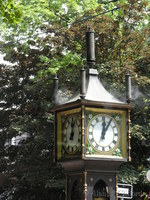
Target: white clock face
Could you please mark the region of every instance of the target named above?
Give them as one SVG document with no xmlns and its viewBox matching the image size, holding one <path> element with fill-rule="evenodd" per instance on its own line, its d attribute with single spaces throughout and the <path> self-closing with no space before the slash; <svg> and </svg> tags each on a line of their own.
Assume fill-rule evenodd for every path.
<svg viewBox="0 0 150 200">
<path fill-rule="evenodd" d="M 72 154 L 76 152 L 77 152 L 81 145 L 81 125 L 79 119 L 78 119 L 74 116 L 69 116 L 65 121 L 63 129 L 63 145 L 65 149 L 66 152 L 70 154 Z"/>
<path fill-rule="evenodd" d="M 115 119 L 112 117 L 106 114 L 101 114 L 97 115 L 93 118 L 91 120 L 88 125 L 88 130 L 87 134 L 88 136 L 88 140 L 92 147 L 97 151 L 105 153 L 105 152 L 109 152 L 113 150 L 118 147 L 120 136 L 120 131 L 117 123 Z"/>
</svg>

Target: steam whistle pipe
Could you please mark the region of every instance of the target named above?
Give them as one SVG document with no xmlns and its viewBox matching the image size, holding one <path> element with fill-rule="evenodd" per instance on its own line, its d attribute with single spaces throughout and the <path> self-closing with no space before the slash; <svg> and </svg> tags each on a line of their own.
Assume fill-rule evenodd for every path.
<svg viewBox="0 0 150 200">
<path fill-rule="evenodd" d="M 95 35 L 94 37 L 95 33 L 93 30 L 92 31 L 90 27 L 88 27 L 88 31 L 86 33 L 86 40 L 87 54 L 87 64 L 88 64 L 91 69 L 95 63 Z"/>
<path fill-rule="evenodd" d="M 58 79 L 57 74 L 56 74 L 53 80 L 53 101 L 52 99 L 53 104 L 58 104 L 58 83 L 59 83 Z"/>
<path fill-rule="evenodd" d="M 80 71 L 80 95 L 81 99 L 84 99 L 86 94 L 86 69 L 85 71 L 84 66 Z"/>
<path fill-rule="evenodd" d="M 127 103 L 130 103 L 131 101 L 132 96 L 131 93 L 131 75 L 130 77 L 129 71 L 127 71 L 126 76 L 126 97 Z"/>
</svg>

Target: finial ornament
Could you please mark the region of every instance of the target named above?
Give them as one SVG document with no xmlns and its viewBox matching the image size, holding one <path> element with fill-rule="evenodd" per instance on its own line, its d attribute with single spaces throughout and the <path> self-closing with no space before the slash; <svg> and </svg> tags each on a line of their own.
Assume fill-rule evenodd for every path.
<svg viewBox="0 0 150 200">
<path fill-rule="evenodd" d="M 83 99 L 85 98 L 86 92 L 86 71 L 83 66 L 82 69 L 80 71 L 80 98 Z"/>
<path fill-rule="evenodd" d="M 53 97 L 52 101 L 54 105 L 57 104 L 58 104 L 58 85 L 59 81 L 58 80 L 57 73 L 56 73 L 54 78 L 53 81 L 53 89 L 54 87 L 53 93 Z"/>
<path fill-rule="evenodd" d="M 88 30 L 86 33 L 86 39 L 87 55 L 87 64 L 88 64 L 90 68 L 94 68 L 93 67 L 95 64 L 95 36 L 94 38 L 95 33 L 91 28 L 89 25 Z"/>
<path fill-rule="evenodd" d="M 129 71 L 130 70 L 127 70 L 126 75 L 126 97 L 127 103 L 130 103 L 131 101 L 132 96 L 131 93 L 131 77 Z"/>
</svg>

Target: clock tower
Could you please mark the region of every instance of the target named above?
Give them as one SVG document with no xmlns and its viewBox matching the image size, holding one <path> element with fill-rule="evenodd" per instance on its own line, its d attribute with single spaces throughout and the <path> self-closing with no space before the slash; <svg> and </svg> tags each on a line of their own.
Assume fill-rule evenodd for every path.
<svg viewBox="0 0 150 200">
<path fill-rule="evenodd" d="M 55 76 L 54 83 L 54 101 L 55 105 L 51 110 L 55 115 L 55 160 L 61 163 L 64 169 L 66 176 L 66 200 L 117 200 L 117 180 L 116 176 L 120 166 L 123 163 L 131 160 L 130 151 L 130 110 L 134 107 L 130 104 L 131 94 L 131 79 L 129 73 L 126 74 L 127 102 L 122 102 L 110 94 L 103 86 L 98 77 L 98 72 L 95 66 L 95 49 L 94 32 L 89 28 L 86 34 L 87 54 L 87 64 L 89 67 L 88 71 L 82 68 L 80 74 L 80 92 L 75 96 L 63 103 L 59 103 L 57 98 L 58 78 Z"/>
</svg>

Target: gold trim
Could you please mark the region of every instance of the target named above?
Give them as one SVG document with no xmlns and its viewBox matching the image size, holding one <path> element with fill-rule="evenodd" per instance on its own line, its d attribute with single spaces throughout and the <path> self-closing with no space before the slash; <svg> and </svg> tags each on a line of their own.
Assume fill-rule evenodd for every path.
<svg viewBox="0 0 150 200">
<path fill-rule="evenodd" d="M 96 161 L 97 158 L 105 160 L 106 158 L 106 160 L 111 158 L 119 161 L 125 160 L 124 161 L 128 160 L 127 159 L 121 156 L 120 157 L 118 156 L 107 154 L 95 154 L 97 155 L 94 154 L 90 155 L 86 155 L 85 159 L 86 158 L 90 158 L 94 159 L 94 157 Z"/>
<path fill-rule="evenodd" d="M 116 190 L 116 199 L 118 199 L 118 180 L 117 173 L 115 178 L 116 180 L 116 186 L 115 184 Z"/>
<path fill-rule="evenodd" d="M 57 113 L 60 114 L 61 116 L 64 115 L 64 116 L 67 115 L 74 114 L 80 112 L 81 110 L 81 108 L 75 108 L 77 109 L 66 110 L 68 111 L 64 111 Z"/>
<path fill-rule="evenodd" d="M 121 130 L 121 139 L 122 153 L 123 158 L 127 158 L 127 121 L 126 123 L 127 119 L 127 112 L 126 111 L 122 111 L 122 115 Z"/>
<path fill-rule="evenodd" d="M 82 136 L 82 141 L 81 139 L 82 143 L 82 159 L 84 159 L 85 155 L 85 106 L 82 106 L 82 121 L 81 125 L 82 123 L 82 128 L 81 132 Z"/>
<path fill-rule="evenodd" d="M 111 109 L 107 108 L 108 109 L 100 108 L 96 108 L 86 107 L 85 110 L 88 111 L 92 111 L 98 113 L 104 113 L 108 114 L 106 113 L 112 114 L 113 113 L 122 114 L 123 111 L 124 113 L 124 110 Z"/>
<path fill-rule="evenodd" d="M 130 117 L 130 112 L 131 112 L 129 108 L 128 113 L 128 131 L 127 129 L 128 133 L 128 160 L 131 161 L 131 135 L 130 126 L 131 122 Z"/>
<path fill-rule="evenodd" d="M 88 172 L 84 171 L 84 200 L 87 200 L 87 173 Z"/>
</svg>

